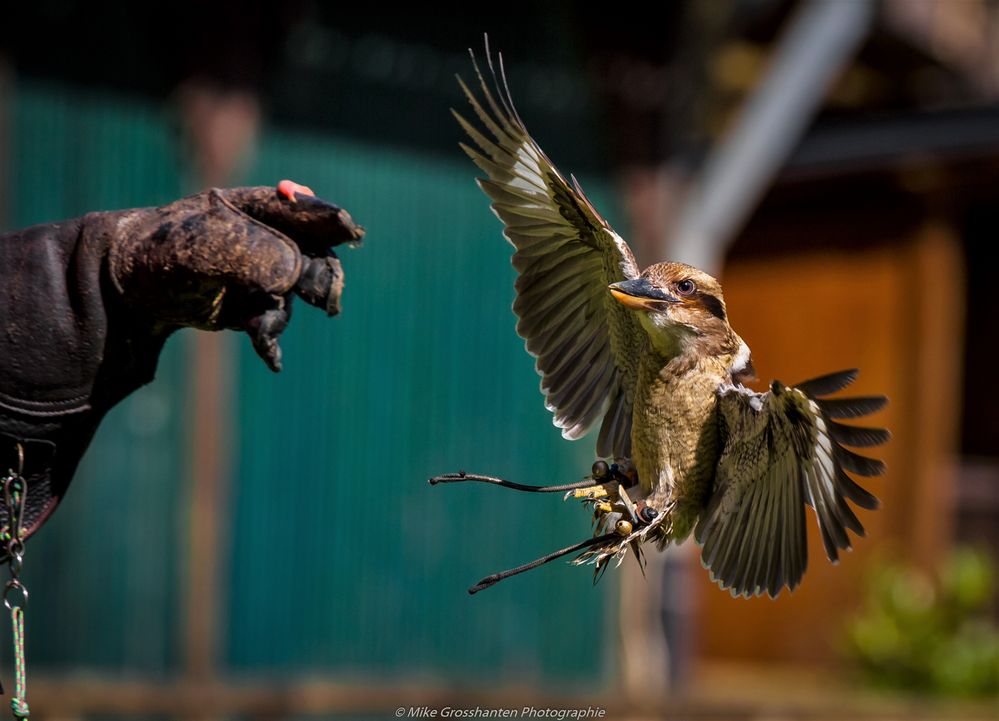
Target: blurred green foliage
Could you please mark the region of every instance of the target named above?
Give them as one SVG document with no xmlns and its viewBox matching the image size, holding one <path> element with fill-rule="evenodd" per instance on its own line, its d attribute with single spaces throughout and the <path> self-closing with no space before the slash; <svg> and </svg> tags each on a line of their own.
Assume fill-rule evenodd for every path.
<svg viewBox="0 0 999 721">
<path fill-rule="evenodd" d="M 988 613 L 995 598 L 996 580 L 994 560 L 986 553 L 962 547 L 954 551 L 934 576 L 913 567 L 898 563 L 881 563 L 871 573 L 864 609 L 848 623 L 846 633 L 847 653 L 871 683 L 881 687 L 932 695 L 972 697 L 999 696 L 999 629 Z"/>
</svg>

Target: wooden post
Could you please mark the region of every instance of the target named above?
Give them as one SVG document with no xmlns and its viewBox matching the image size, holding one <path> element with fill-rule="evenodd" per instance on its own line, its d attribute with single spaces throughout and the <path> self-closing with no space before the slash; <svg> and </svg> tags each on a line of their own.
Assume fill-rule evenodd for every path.
<svg viewBox="0 0 999 721">
<path fill-rule="evenodd" d="M 234 337 L 226 333 L 195 333 L 191 349 L 192 404 L 189 512 L 184 644 L 184 673 L 189 683 L 212 684 L 218 678 L 219 646 L 224 637 L 221 609 L 227 601 L 221 581 L 226 572 L 224 564 L 228 524 L 230 460 L 232 456 L 235 371 Z M 255 140 L 259 124 L 259 105 L 255 96 L 247 92 L 225 92 L 192 81 L 180 89 L 179 96 L 194 153 L 191 160 L 201 186 L 223 186 L 239 173 Z M 207 711 L 201 718 L 211 718 Z"/>
</svg>

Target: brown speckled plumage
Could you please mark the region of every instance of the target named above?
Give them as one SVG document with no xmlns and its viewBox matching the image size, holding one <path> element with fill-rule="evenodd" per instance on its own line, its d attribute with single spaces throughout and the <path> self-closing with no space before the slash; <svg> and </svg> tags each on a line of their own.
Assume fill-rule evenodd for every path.
<svg viewBox="0 0 999 721">
<path fill-rule="evenodd" d="M 647 495 L 647 503 L 661 512 L 672 500 L 683 499 L 685 511 L 702 508 L 710 491 L 719 450 L 719 432 L 717 412 L 717 388 L 727 375 L 727 370 L 715 358 L 706 358 L 690 363 L 680 357 L 669 361 L 650 351 L 643 359 L 637 384 L 633 422 L 633 458 L 643 493 Z M 681 526 L 689 532 L 691 524 L 683 522 Z"/>
</svg>

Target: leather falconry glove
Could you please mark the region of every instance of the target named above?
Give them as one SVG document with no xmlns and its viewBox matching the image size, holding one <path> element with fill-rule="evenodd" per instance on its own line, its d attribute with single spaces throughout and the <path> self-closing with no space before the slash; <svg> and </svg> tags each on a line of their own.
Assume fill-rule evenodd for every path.
<svg viewBox="0 0 999 721">
<path fill-rule="evenodd" d="M 273 371 L 281 370 L 281 355 L 277 340 L 288 323 L 294 294 L 331 315 L 339 313 L 343 271 L 331 247 L 360 240 L 364 232 L 343 209 L 315 197 L 308 188 L 284 180 L 277 186 L 205 190 L 162 207 L 91 213 L 76 219 L 34 226 L 0 236 L 0 474 L 19 469 L 27 482 L 22 539 L 33 534 L 55 509 L 104 414 L 133 391 L 153 379 L 163 342 L 177 329 L 188 326 L 208 330 L 245 330 L 258 354 Z"/>
</svg>

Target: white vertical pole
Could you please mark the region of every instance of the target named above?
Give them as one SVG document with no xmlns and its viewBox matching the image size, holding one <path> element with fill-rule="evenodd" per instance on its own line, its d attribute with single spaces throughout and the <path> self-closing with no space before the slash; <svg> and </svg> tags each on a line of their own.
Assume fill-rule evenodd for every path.
<svg viewBox="0 0 999 721">
<path fill-rule="evenodd" d="M 661 254 L 714 273 L 720 268 L 726 249 L 747 219 L 780 167 L 791 153 L 817 111 L 836 75 L 852 56 L 870 28 L 876 7 L 874 0 L 809 0 L 794 17 L 778 42 L 771 67 L 761 86 L 750 98 L 733 128 L 710 155 L 677 220 L 667 244 L 669 252 Z"/>
</svg>

